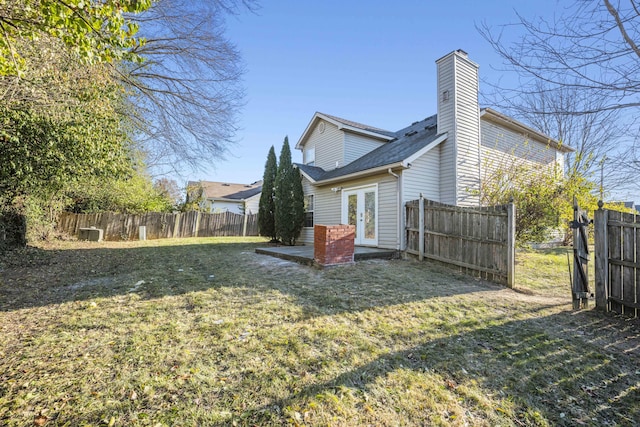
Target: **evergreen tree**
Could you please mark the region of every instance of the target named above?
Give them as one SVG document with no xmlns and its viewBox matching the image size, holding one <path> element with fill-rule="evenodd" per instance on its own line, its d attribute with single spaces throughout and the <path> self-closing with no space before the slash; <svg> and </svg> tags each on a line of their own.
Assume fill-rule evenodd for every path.
<svg viewBox="0 0 640 427">
<path fill-rule="evenodd" d="M 275 193 L 275 185 L 278 168 L 275 151 L 273 146 L 270 147 L 264 171 L 262 190 L 259 203 L 258 222 L 259 233 L 261 236 L 270 237 L 272 241 L 276 241 L 275 214 L 275 203 L 274 199 Z"/>
<path fill-rule="evenodd" d="M 298 170 L 293 167 L 288 139 L 286 136 L 284 142 L 280 156 L 275 188 L 275 224 L 276 234 L 278 238 L 283 244 L 290 245 L 295 245 L 297 239 L 302 229 L 304 221 L 304 198 L 300 174 Z"/>
</svg>

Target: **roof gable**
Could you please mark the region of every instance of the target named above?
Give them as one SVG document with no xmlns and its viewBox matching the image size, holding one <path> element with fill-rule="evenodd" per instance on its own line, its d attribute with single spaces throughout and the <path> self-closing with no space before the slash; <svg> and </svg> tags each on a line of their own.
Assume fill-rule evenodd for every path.
<svg viewBox="0 0 640 427">
<path fill-rule="evenodd" d="M 311 135 L 316 125 L 319 121 L 324 120 L 337 126 L 339 130 L 351 132 L 386 141 L 392 140 L 396 137 L 396 133 L 391 131 L 386 130 L 367 125 L 318 112 L 316 112 L 302 134 L 295 147 L 297 149 L 302 149 Z"/>
<path fill-rule="evenodd" d="M 416 122 L 396 133 L 398 138 L 381 146 L 348 164 L 340 168 L 326 171 L 318 167 L 297 164 L 297 166 L 305 176 L 313 182 L 333 181 L 344 178 L 394 166 L 408 167 L 408 163 L 417 156 L 446 139 L 446 135 L 437 134 L 435 115 L 424 120 Z"/>
</svg>

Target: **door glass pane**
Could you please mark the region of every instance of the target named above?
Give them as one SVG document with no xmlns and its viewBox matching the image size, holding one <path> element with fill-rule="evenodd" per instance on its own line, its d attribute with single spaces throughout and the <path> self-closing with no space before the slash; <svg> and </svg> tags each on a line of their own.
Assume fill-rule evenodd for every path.
<svg viewBox="0 0 640 427">
<path fill-rule="evenodd" d="M 348 224 L 351 225 L 355 225 L 356 227 L 356 237 L 357 235 L 357 194 L 353 194 L 348 196 Z"/>
<path fill-rule="evenodd" d="M 376 202 L 375 199 L 375 192 L 366 192 L 365 195 L 364 218 L 364 235 L 366 239 L 375 239 L 375 214 L 376 216 L 375 207 Z"/>
</svg>

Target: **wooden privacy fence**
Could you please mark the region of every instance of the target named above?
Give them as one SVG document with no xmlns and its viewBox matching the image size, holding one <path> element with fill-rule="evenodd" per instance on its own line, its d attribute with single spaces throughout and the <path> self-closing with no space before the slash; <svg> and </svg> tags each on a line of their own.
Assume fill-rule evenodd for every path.
<svg viewBox="0 0 640 427">
<path fill-rule="evenodd" d="M 640 313 L 640 216 L 601 208 L 595 211 L 594 220 L 595 262 L 595 278 L 596 308 L 603 310 L 637 317 Z"/>
<path fill-rule="evenodd" d="M 514 283 L 515 248 L 515 208 L 513 204 L 489 207 L 456 207 L 421 198 L 406 204 L 406 219 L 407 253 L 418 255 L 420 259 L 427 258 L 458 267 L 464 272 L 513 287 Z"/>
<path fill-rule="evenodd" d="M 146 239 L 194 237 L 237 236 L 258 236 L 257 214 L 249 215 L 242 215 L 229 212 L 219 213 L 204 213 L 193 211 L 191 212 L 175 213 L 118 214 L 109 212 L 86 214 L 78 214 L 65 212 L 60 215 L 58 222 L 58 230 L 73 235 L 78 235 L 79 229 L 92 227 L 104 229 L 104 240 L 131 240 L 138 239 L 140 226 L 146 226 Z"/>
</svg>

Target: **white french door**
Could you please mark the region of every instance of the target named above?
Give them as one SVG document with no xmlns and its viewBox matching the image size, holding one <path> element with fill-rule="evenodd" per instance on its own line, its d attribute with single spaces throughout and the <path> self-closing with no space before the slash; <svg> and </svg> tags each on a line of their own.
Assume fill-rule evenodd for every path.
<svg viewBox="0 0 640 427">
<path fill-rule="evenodd" d="M 342 197 L 342 223 L 356 226 L 355 245 L 360 245 L 377 246 L 378 241 L 377 198 L 377 186 L 363 187 L 343 190 Z"/>
</svg>

